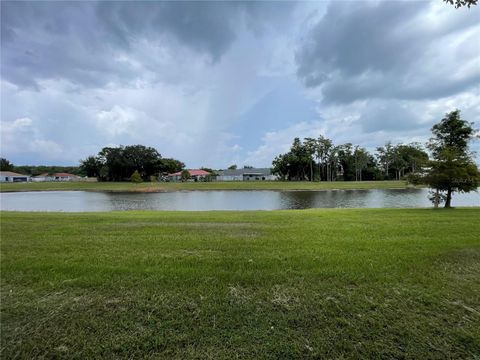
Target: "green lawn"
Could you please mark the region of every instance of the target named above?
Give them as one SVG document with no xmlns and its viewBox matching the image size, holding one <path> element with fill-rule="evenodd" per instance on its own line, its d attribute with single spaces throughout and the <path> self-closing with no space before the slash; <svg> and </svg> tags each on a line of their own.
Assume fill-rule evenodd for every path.
<svg viewBox="0 0 480 360">
<path fill-rule="evenodd" d="M 76 190 L 99 191 L 134 191 L 147 192 L 166 191 L 189 190 L 316 190 L 343 189 L 406 188 L 408 184 L 404 181 L 374 181 L 352 182 L 300 182 L 266 181 L 240 181 L 236 182 L 181 182 L 167 183 L 157 182 L 136 184 L 128 182 L 56 182 L 18 183 L 0 184 L 0 192 L 52 190 Z"/>
<path fill-rule="evenodd" d="M 256 212 L 149 212 L 73 213 L 1 213 L 1 358 L 176 358 L 180 359 L 289 358 L 409 358 L 413 359 L 440 358 L 478 359 L 480 346 L 480 208 L 447 210 L 413 209 L 350 209 Z"/>
</svg>

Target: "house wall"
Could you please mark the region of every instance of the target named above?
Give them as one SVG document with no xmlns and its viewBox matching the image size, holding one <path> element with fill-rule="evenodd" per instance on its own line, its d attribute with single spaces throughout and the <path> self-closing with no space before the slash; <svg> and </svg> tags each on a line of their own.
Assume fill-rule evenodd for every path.
<svg viewBox="0 0 480 360">
<path fill-rule="evenodd" d="M 216 180 L 219 181 L 243 181 L 243 175 L 218 175 L 217 177 L 216 175 Z"/>
<path fill-rule="evenodd" d="M 268 181 L 277 180 L 277 176 L 275 175 L 260 174 L 258 175 L 243 175 L 244 179 L 242 180 L 247 181 Z"/>
<path fill-rule="evenodd" d="M 0 182 L 28 182 L 29 180 L 29 176 L 0 176 Z"/>
<path fill-rule="evenodd" d="M 36 182 L 41 182 L 51 181 L 55 180 L 51 177 L 33 177 L 32 176 L 31 181 Z"/>
<path fill-rule="evenodd" d="M 74 177 L 55 177 L 54 181 L 72 181 L 77 180 L 80 178 Z"/>
</svg>

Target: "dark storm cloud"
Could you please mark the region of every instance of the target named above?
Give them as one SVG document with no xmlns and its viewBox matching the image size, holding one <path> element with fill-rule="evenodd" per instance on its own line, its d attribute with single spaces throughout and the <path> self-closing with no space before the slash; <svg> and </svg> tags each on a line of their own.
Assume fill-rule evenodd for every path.
<svg viewBox="0 0 480 360">
<path fill-rule="evenodd" d="M 321 86 L 324 101 L 332 103 L 348 103 L 359 99 L 378 98 L 419 99 L 433 99 L 458 93 L 480 82 L 480 74 L 478 70 L 468 73 L 457 74 L 458 68 L 477 57 L 479 53 L 471 52 L 459 62 L 451 61 L 452 53 L 460 52 L 476 43 L 474 38 L 451 47 L 447 41 L 442 42 L 447 36 L 456 35 L 478 24 L 478 9 L 473 9 L 468 13 L 453 12 L 447 17 L 439 17 L 435 12 L 431 12 L 432 2 L 416 2 L 387 1 L 370 3 L 360 2 L 332 2 L 323 18 L 313 27 L 301 45 L 296 57 L 298 67 L 297 74 L 307 87 Z"/>
<path fill-rule="evenodd" d="M 132 48 L 141 41 L 172 48 L 183 46 L 203 56 L 211 62 L 217 62 L 229 48 L 243 24 L 258 35 L 267 26 L 277 26 L 288 15 L 293 4 L 287 3 L 282 4 L 237 2 L 107 2 L 1 2 L 2 64 L 2 78 L 19 86 L 38 86 L 37 81 L 41 79 L 67 79 L 77 84 L 89 86 L 100 86 L 111 81 L 121 82 L 143 77 L 142 73 L 130 63 L 114 60 L 117 55 L 127 54 L 140 63 L 144 61 L 151 63 L 152 59 L 135 58 Z"/>
</svg>

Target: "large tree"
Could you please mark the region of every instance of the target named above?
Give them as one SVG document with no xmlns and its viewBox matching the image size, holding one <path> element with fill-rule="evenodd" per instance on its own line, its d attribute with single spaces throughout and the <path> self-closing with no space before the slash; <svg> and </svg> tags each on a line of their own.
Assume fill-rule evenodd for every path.
<svg viewBox="0 0 480 360">
<path fill-rule="evenodd" d="M 0 170 L 3 171 L 11 171 L 14 169 L 14 165 L 8 160 L 5 158 L 0 158 Z"/>
<path fill-rule="evenodd" d="M 309 149 L 305 146 L 299 138 L 295 138 L 288 153 L 279 155 L 272 161 L 272 173 L 277 174 L 280 178 L 290 180 L 299 180 L 301 181 L 309 178 L 310 173 L 310 166 L 312 159 Z"/>
<path fill-rule="evenodd" d="M 451 207 L 452 194 L 455 192 L 469 192 L 476 189 L 480 184 L 480 175 L 472 154 L 469 150 L 469 143 L 474 137 L 475 131 L 472 124 L 460 118 L 460 110 L 456 110 L 449 113 L 437 124 L 432 127 L 432 132 L 433 136 L 430 140 L 428 147 L 432 152 L 434 160 L 430 162 L 430 168 L 423 181 L 438 192 L 444 195 L 446 208 Z"/>
<path fill-rule="evenodd" d="M 137 170 L 143 180 L 149 180 L 151 176 L 156 176 L 164 172 L 170 173 L 179 171 L 184 168 L 184 164 L 178 160 L 172 159 L 163 159 L 158 151 L 154 148 L 141 145 L 129 145 L 131 146 L 105 147 L 99 152 L 97 156 L 91 156 L 81 161 L 81 167 L 83 172 L 90 176 L 98 176 L 100 180 L 109 181 L 126 181 L 130 180 L 132 174 Z"/>
<path fill-rule="evenodd" d="M 100 170 L 102 166 L 101 161 L 100 163 L 99 159 L 94 156 L 90 156 L 85 159 L 80 161 L 80 169 L 86 176 L 91 177 L 99 177 L 100 175 Z"/>
</svg>

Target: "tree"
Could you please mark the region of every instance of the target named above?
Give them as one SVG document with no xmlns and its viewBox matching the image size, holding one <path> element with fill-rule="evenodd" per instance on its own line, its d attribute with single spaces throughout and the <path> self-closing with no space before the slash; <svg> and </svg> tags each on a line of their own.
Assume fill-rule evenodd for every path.
<svg viewBox="0 0 480 360">
<path fill-rule="evenodd" d="M 97 156 L 91 156 L 81 161 L 81 170 L 91 176 L 97 176 L 100 180 L 109 181 L 120 181 L 129 180 L 133 172 L 138 171 L 143 180 L 149 180 L 153 176 L 157 176 L 163 172 L 171 173 L 180 171 L 185 167 L 184 163 L 171 158 L 163 159 L 158 151 L 154 148 L 141 145 L 129 145 L 131 146 L 105 147 L 99 152 Z"/>
<path fill-rule="evenodd" d="M 14 167 L 15 166 L 11 163 L 5 158 L 0 158 L 0 170 L 3 171 L 13 171 Z"/>
<path fill-rule="evenodd" d="M 387 142 L 384 147 L 377 147 L 377 157 L 381 166 L 383 167 L 385 174 L 385 176 L 388 180 L 389 174 L 390 166 L 393 161 L 394 157 L 394 148 L 391 143 L 392 142 Z"/>
<path fill-rule="evenodd" d="M 369 155 L 366 149 L 356 146 L 353 154 L 354 158 L 355 170 L 355 181 L 362 181 L 362 174 L 363 170 L 367 167 L 369 159 Z"/>
<path fill-rule="evenodd" d="M 171 158 L 162 158 L 160 161 L 160 172 L 169 173 L 173 173 L 178 172 L 184 169 L 186 165 L 182 162 L 178 160 Z"/>
<path fill-rule="evenodd" d="M 316 152 L 317 144 L 317 143 L 316 139 L 310 138 L 305 138 L 304 140 L 304 144 L 306 148 L 308 154 L 310 158 L 309 162 L 310 164 L 310 182 L 314 180 L 313 162 L 314 164 L 313 157 Z"/>
<path fill-rule="evenodd" d="M 316 155 L 319 160 L 319 164 L 320 179 L 324 179 L 329 182 L 330 179 L 330 165 L 328 161 L 333 144 L 332 140 L 328 139 L 321 135 L 317 140 L 317 153 Z"/>
<path fill-rule="evenodd" d="M 469 150 L 469 142 L 474 138 L 474 131 L 473 124 L 461 119 L 459 109 L 449 113 L 437 124 L 432 127 L 433 136 L 427 146 L 432 152 L 434 160 L 430 162 L 430 168 L 423 179 L 425 183 L 437 191 L 445 194 L 445 208 L 451 207 L 452 194 L 455 192 L 469 192 L 476 189 L 480 183 L 480 175 L 477 167 Z"/>
<path fill-rule="evenodd" d="M 86 176 L 91 177 L 99 177 L 100 173 L 100 169 L 102 165 L 98 158 L 97 158 L 93 156 L 88 156 L 85 160 L 81 160 L 80 163 L 80 169 Z"/>
<path fill-rule="evenodd" d="M 457 9 L 461 7 L 466 6 L 469 8 L 472 6 L 477 5 L 478 0 L 445 0 L 443 1 L 449 4 L 454 5 Z"/>
<path fill-rule="evenodd" d="M 189 171 L 185 169 L 181 173 L 181 181 L 186 181 L 190 179 L 191 178 L 190 173 Z"/>
<path fill-rule="evenodd" d="M 230 166 L 229 165 L 228 170 L 236 170 L 237 169 L 237 165 L 235 164 L 234 164 Z"/>
<path fill-rule="evenodd" d="M 136 169 L 132 175 L 131 174 L 130 181 L 134 183 L 139 183 L 143 182 L 143 180 L 140 174 Z"/>
<path fill-rule="evenodd" d="M 272 173 L 277 174 L 280 178 L 290 180 L 304 180 L 309 177 L 306 175 L 309 173 L 308 169 L 311 162 L 311 157 L 306 147 L 299 138 L 295 138 L 288 153 L 279 155 L 272 161 Z"/>
<path fill-rule="evenodd" d="M 419 143 L 411 143 L 406 145 L 401 144 L 397 146 L 397 150 L 399 154 L 406 163 L 405 169 L 405 173 L 410 173 L 414 174 L 419 171 L 428 163 L 429 159 L 428 155 Z"/>
</svg>

